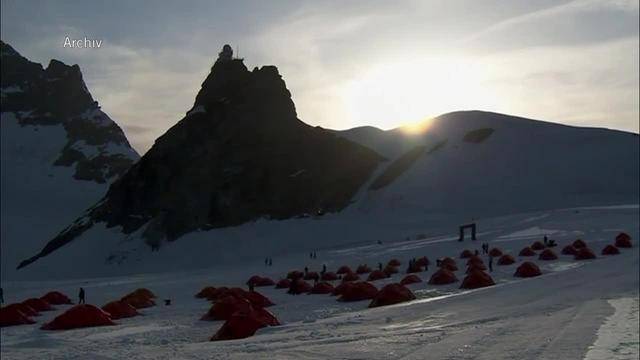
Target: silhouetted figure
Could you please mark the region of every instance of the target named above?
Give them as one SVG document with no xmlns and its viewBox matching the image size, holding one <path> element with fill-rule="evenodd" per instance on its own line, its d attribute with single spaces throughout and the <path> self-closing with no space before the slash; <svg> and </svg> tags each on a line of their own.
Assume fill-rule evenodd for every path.
<svg viewBox="0 0 640 360">
<path fill-rule="evenodd" d="M 382 268 L 382 263 L 378 263 L 378 268 L 381 272 Z"/>
<path fill-rule="evenodd" d="M 298 295 L 298 279 L 294 279 L 293 281 L 292 279 L 288 292 L 289 294 Z"/>
<path fill-rule="evenodd" d="M 79 290 L 79 296 L 78 294 L 79 299 L 78 303 L 81 304 L 85 304 L 85 291 L 81 286 Z"/>
<path fill-rule="evenodd" d="M 307 275 L 308 271 L 308 267 L 305 267 L 304 270 L 305 277 Z"/>
<path fill-rule="evenodd" d="M 314 250 L 313 254 L 313 258 L 316 259 L 317 259 L 317 254 Z"/>
<path fill-rule="evenodd" d="M 267 265 L 272 266 L 272 258 L 269 258 L 269 264 Z"/>
<path fill-rule="evenodd" d="M 223 47 L 222 51 L 219 53 L 219 57 L 218 60 L 221 61 L 228 61 L 232 60 L 233 55 L 233 51 L 231 46 L 227 44 L 226 43 Z"/>
<path fill-rule="evenodd" d="M 441 260 L 440 259 L 436 259 L 436 263 L 437 267 L 440 267 L 441 265 Z"/>
<path fill-rule="evenodd" d="M 1 286 L 0 289 L 0 304 L 4 304 L 3 290 Z"/>
<path fill-rule="evenodd" d="M 253 282 L 249 282 L 248 285 L 249 291 L 252 292 L 254 291 L 254 284 Z"/>
<path fill-rule="evenodd" d="M 265 258 L 265 266 L 268 266 L 269 260 L 269 258 Z"/>
<path fill-rule="evenodd" d="M 324 275 L 326 273 L 327 267 L 326 269 L 326 264 L 323 264 L 322 270 L 321 273 L 322 274 Z"/>
<path fill-rule="evenodd" d="M 489 256 L 489 269 L 491 273 L 493 270 L 493 257 L 491 256 Z"/>
<path fill-rule="evenodd" d="M 545 233 L 543 240 L 544 245 L 547 246 L 548 246 L 548 238 L 546 234 Z"/>
<path fill-rule="evenodd" d="M 310 259 L 313 259 L 313 252 L 310 252 Z"/>
</svg>

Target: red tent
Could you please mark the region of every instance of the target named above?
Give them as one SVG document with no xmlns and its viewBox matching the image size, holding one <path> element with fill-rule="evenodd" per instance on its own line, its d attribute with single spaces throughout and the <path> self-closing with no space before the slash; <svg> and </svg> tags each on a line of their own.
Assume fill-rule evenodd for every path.
<svg viewBox="0 0 640 360">
<path fill-rule="evenodd" d="M 466 249 L 462 251 L 460 255 L 460 258 L 463 259 L 472 257 L 475 254 L 470 250 Z"/>
<path fill-rule="evenodd" d="M 612 245 L 608 245 L 604 247 L 601 253 L 603 255 L 615 255 L 620 254 L 620 252 L 616 246 Z"/>
<path fill-rule="evenodd" d="M 140 295 L 146 297 L 150 299 L 155 299 L 156 297 L 156 295 L 148 289 L 144 288 L 139 288 L 130 293 L 132 295 Z"/>
<path fill-rule="evenodd" d="M 278 289 L 289 288 L 291 284 L 291 281 L 288 279 L 283 279 L 279 280 L 275 287 Z"/>
<path fill-rule="evenodd" d="M 268 307 L 274 305 L 275 305 L 270 299 L 260 293 L 256 291 L 244 291 L 244 292 L 243 296 L 255 307 Z"/>
<path fill-rule="evenodd" d="M 271 313 L 264 309 L 249 309 L 251 310 L 237 312 L 232 315 L 215 334 L 211 339 L 211 341 L 238 339 L 246 338 L 254 335 L 258 329 L 269 326 L 276 326 L 280 324 L 276 317 Z"/>
<path fill-rule="evenodd" d="M 441 266 L 439 267 L 446 268 L 451 271 L 457 271 L 458 269 L 455 260 L 449 257 L 444 257 L 446 258 L 441 259 Z"/>
<path fill-rule="evenodd" d="M 340 267 L 339 268 L 336 273 L 339 274 L 344 274 L 351 273 L 352 271 L 349 266 L 344 265 Z"/>
<path fill-rule="evenodd" d="M 411 273 L 415 273 L 424 271 L 423 267 L 420 266 L 415 263 L 410 263 L 409 267 L 408 267 L 406 272 L 409 274 Z"/>
<path fill-rule="evenodd" d="M 59 305 L 72 304 L 72 302 L 67 296 L 60 292 L 56 291 L 53 291 L 49 292 L 40 298 L 42 299 L 53 305 Z"/>
<path fill-rule="evenodd" d="M 307 293 L 311 291 L 312 287 L 310 284 L 302 279 L 296 279 L 294 285 L 294 281 L 292 281 L 291 285 L 289 288 L 288 293 L 292 294 L 296 294 Z"/>
<path fill-rule="evenodd" d="M 208 298 L 214 294 L 216 290 L 216 288 L 211 286 L 207 286 L 199 291 L 195 296 L 197 298 Z"/>
<path fill-rule="evenodd" d="M 412 274 L 405 276 L 400 282 L 400 284 L 405 285 L 407 285 L 417 283 L 421 283 L 422 281 L 419 276 L 418 276 L 414 274 Z"/>
<path fill-rule="evenodd" d="M 487 267 L 482 263 L 471 263 L 467 268 L 466 273 L 468 274 L 473 271 L 478 270 L 483 271 L 487 270 Z"/>
<path fill-rule="evenodd" d="M 28 317 L 36 316 L 40 316 L 41 314 L 37 311 L 31 307 L 23 303 L 14 303 L 3 307 L 3 309 L 14 308 L 15 308 L 22 313 Z"/>
<path fill-rule="evenodd" d="M 416 258 L 415 264 L 418 266 L 423 267 L 427 267 L 430 263 L 429 259 L 425 256 L 424 256 L 417 259 Z"/>
<path fill-rule="evenodd" d="M 374 298 L 369 305 L 370 308 L 389 305 L 410 301 L 416 299 L 416 298 L 412 291 L 403 285 L 397 283 L 393 283 L 385 286 L 380 290 Z"/>
<path fill-rule="evenodd" d="M 38 312 L 55 310 L 47 301 L 39 298 L 31 298 L 22 302 L 22 304 L 26 305 L 32 308 L 36 311 Z"/>
<path fill-rule="evenodd" d="M 323 281 L 333 281 L 338 280 L 338 275 L 333 272 L 324 272 L 326 273 L 322 274 L 321 279 Z"/>
<path fill-rule="evenodd" d="M 561 253 L 565 255 L 576 255 L 578 251 L 573 245 L 568 245 L 563 248 Z"/>
<path fill-rule="evenodd" d="M 515 263 L 515 261 L 514 257 L 508 254 L 503 254 L 499 259 L 497 263 L 499 265 L 510 265 Z"/>
<path fill-rule="evenodd" d="M 354 282 L 344 282 L 346 283 L 342 283 L 335 287 L 331 294 L 331 295 L 335 296 L 340 295 L 343 293 L 346 288 L 353 286 Z"/>
<path fill-rule="evenodd" d="M 546 248 L 541 252 L 539 256 L 539 260 L 556 260 L 559 258 L 558 257 L 550 248 Z"/>
<path fill-rule="evenodd" d="M 27 324 L 31 324 L 35 323 L 29 316 L 21 311 L 19 306 L 15 306 L 9 305 L 10 306 L 0 308 L 0 327 L 13 326 Z"/>
<path fill-rule="evenodd" d="M 533 256 L 537 255 L 536 254 L 531 247 L 525 247 L 519 252 L 519 256 L 526 257 Z"/>
<path fill-rule="evenodd" d="M 587 247 L 584 247 L 579 249 L 577 254 L 574 256 L 575 260 L 581 260 L 594 259 L 597 257 L 596 256 L 592 250 Z"/>
<path fill-rule="evenodd" d="M 41 327 L 44 330 L 64 330 L 77 328 L 101 326 L 115 325 L 108 313 L 90 304 L 80 304 L 74 306 Z"/>
<path fill-rule="evenodd" d="M 585 242 L 583 240 L 579 239 L 576 239 L 572 244 L 574 248 L 579 249 L 583 248 L 587 246 Z"/>
<path fill-rule="evenodd" d="M 528 262 L 523 263 L 517 268 L 515 273 L 514 274 L 515 277 L 521 277 L 525 278 L 538 276 L 542 274 L 539 268 L 535 263 L 526 261 Z"/>
<path fill-rule="evenodd" d="M 484 265 L 484 261 L 483 260 L 480 256 L 476 255 L 472 255 L 467 261 L 467 266 L 474 264 L 480 264 Z"/>
<path fill-rule="evenodd" d="M 501 249 L 495 247 L 490 250 L 489 255 L 492 257 L 500 257 L 503 253 Z"/>
<path fill-rule="evenodd" d="M 291 280 L 295 279 L 302 278 L 304 277 L 304 273 L 300 271 L 296 270 L 293 270 L 288 273 L 286 278 Z"/>
<path fill-rule="evenodd" d="M 275 285 L 275 282 L 271 279 L 267 277 L 257 276 L 259 275 L 254 275 L 248 280 L 246 284 L 248 285 L 252 284 L 256 287 L 271 286 Z"/>
<path fill-rule="evenodd" d="M 485 272 L 480 270 L 476 270 L 471 272 L 464 278 L 460 288 L 469 289 L 473 289 L 485 287 L 495 285 L 495 283 L 489 274 Z"/>
<path fill-rule="evenodd" d="M 120 299 L 120 300 L 129 304 L 137 309 L 146 308 L 151 307 L 156 305 L 154 301 L 151 298 L 147 297 L 142 293 L 132 293 L 127 295 L 126 295 Z"/>
<path fill-rule="evenodd" d="M 393 258 L 395 259 L 391 259 L 388 263 L 387 266 L 390 266 L 397 267 L 401 265 L 401 262 L 397 259 Z"/>
<path fill-rule="evenodd" d="M 542 250 L 546 247 L 545 246 L 542 242 L 538 241 L 536 241 L 531 245 L 531 249 L 536 250 Z"/>
<path fill-rule="evenodd" d="M 200 320 L 228 320 L 235 312 L 240 311 L 249 311 L 252 307 L 250 301 L 245 298 L 240 297 L 232 295 L 228 295 L 218 300 L 213 304 L 209 310 Z"/>
<path fill-rule="evenodd" d="M 121 301 L 113 301 L 106 304 L 102 307 L 102 310 L 110 314 L 111 319 L 117 319 L 133 317 L 139 315 L 140 315 L 134 307 L 125 302 Z"/>
<path fill-rule="evenodd" d="M 333 293 L 334 289 L 333 285 L 327 282 L 320 282 L 316 284 L 315 284 L 309 293 L 314 294 L 328 294 Z"/>
<path fill-rule="evenodd" d="M 615 241 L 615 246 L 619 248 L 631 248 L 632 246 L 631 236 L 626 233 L 622 232 L 616 236 Z"/>
<path fill-rule="evenodd" d="M 216 288 L 209 293 L 207 297 L 208 300 L 212 301 L 222 297 L 226 295 L 229 290 L 229 288 L 224 286 Z"/>
<path fill-rule="evenodd" d="M 442 268 L 434 273 L 431 277 L 428 283 L 434 285 L 443 285 L 453 283 L 458 281 L 458 280 L 454 273 L 446 269 Z"/>
<path fill-rule="evenodd" d="M 388 277 L 399 272 L 398 268 L 396 267 L 387 265 L 383 270 L 383 271 L 387 276 Z"/>
<path fill-rule="evenodd" d="M 348 273 L 342 277 L 342 282 L 356 281 L 360 279 L 360 278 L 356 273 L 350 272 L 352 273 Z"/>
<path fill-rule="evenodd" d="M 316 281 L 320 280 L 320 275 L 316 272 L 307 272 L 307 274 L 302 278 L 305 280 L 312 280 Z"/>
<path fill-rule="evenodd" d="M 351 286 L 348 286 L 343 289 L 340 296 L 339 301 L 345 301 L 345 302 L 366 300 L 371 299 L 376 295 L 378 291 L 375 286 L 367 282 L 353 282 Z"/>
<path fill-rule="evenodd" d="M 367 281 L 373 281 L 383 279 L 388 277 L 388 276 L 385 272 L 378 270 L 373 270 L 369 275 L 367 279 Z"/>
<path fill-rule="evenodd" d="M 357 274 L 364 274 L 369 273 L 373 270 L 365 264 L 361 264 L 363 265 L 359 265 L 356 271 Z"/>
</svg>

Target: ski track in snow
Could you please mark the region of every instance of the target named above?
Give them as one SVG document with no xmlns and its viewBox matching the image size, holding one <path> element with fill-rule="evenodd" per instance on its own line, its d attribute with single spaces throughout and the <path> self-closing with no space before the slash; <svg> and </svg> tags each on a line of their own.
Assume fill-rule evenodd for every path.
<svg viewBox="0 0 640 360">
<path fill-rule="evenodd" d="M 14 302 L 55 289 L 74 296 L 79 285 L 87 289 L 88 302 L 101 305 L 139 287 L 148 287 L 159 295 L 159 304 L 165 297 L 173 300 L 173 306 L 158 306 L 142 310 L 143 316 L 119 320 L 116 326 L 59 331 L 43 331 L 38 328 L 69 306 L 64 306 L 35 318 L 38 324 L 1 328 L 2 359 L 164 359 L 427 359 L 622 359 L 637 358 L 638 335 L 631 330 L 638 322 L 638 208 L 618 207 L 583 212 L 563 211 L 532 213 L 482 220 L 479 242 L 457 242 L 457 235 L 443 234 L 400 241 L 341 247 L 318 253 L 318 260 L 310 260 L 307 252 L 275 258 L 273 267 L 264 267 L 262 263 L 243 263 L 236 266 L 166 273 L 83 279 L 3 282 L 6 300 Z M 402 260 L 427 254 L 433 263 L 438 256 L 457 257 L 463 248 L 476 249 L 483 240 L 515 256 L 521 248 L 539 238 L 512 234 L 531 234 L 533 229 L 556 229 L 553 237 L 559 244 L 556 251 L 576 238 L 577 231 L 597 254 L 616 234 L 610 229 L 625 229 L 634 239 L 634 248 L 621 250 L 621 255 L 580 262 L 562 254 L 558 261 L 540 261 L 536 258 L 518 258 L 518 263 L 508 266 L 495 266 L 492 274 L 497 286 L 473 290 L 460 290 L 459 283 L 443 286 L 433 286 L 426 284 L 434 269 L 418 274 L 425 282 L 409 286 L 417 296 L 416 301 L 368 310 L 368 301 L 342 303 L 327 295 L 287 295 L 283 289 L 256 288 L 276 303 L 270 310 L 282 321 L 282 326 L 262 329 L 252 338 L 220 342 L 207 341 L 223 323 L 198 320 L 210 305 L 192 295 L 207 285 L 241 286 L 254 273 L 277 279 L 293 268 L 318 270 L 324 262 L 331 271 L 344 263 L 354 268 L 361 263 L 376 264 L 394 257 Z M 524 260 L 533 261 L 541 267 L 543 276 L 522 280 L 512 276 L 516 266 Z M 400 280 L 405 274 L 396 274 L 393 278 L 372 282 L 379 288 L 387 283 Z M 461 281 L 464 276 L 464 261 L 457 260 L 461 270 L 455 273 Z"/>
</svg>

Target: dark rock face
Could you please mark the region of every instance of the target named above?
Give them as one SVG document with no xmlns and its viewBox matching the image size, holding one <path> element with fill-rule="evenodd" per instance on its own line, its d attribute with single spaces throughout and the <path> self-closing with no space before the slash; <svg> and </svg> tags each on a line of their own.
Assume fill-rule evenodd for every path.
<svg viewBox="0 0 640 360">
<path fill-rule="evenodd" d="M 51 241 L 39 255 L 24 262 L 23 266 L 67 243 L 97 222 L 106 222 L 108 227 L 121 226 L 126 234 L 136 231 L 146 224 L 143 234 L 146 242 L 154 247 L 164 240 L 171 241 L 193 230 L 236 225 L 261 218 L 284 219 L 310 213 L 339 211 L 347 206 L 356 192 L 366 181 L 383 158 L 371 150 L 319 128 L 309 126 L 298 119 L 290 94 L 276 67 L 266 66 L 249 72 L 240 59 L 216 61 L 197 96 L 192 110 L 155 142 L 154 146 L 121 178 L 112 185 L 104 199 L 91 210 L 87 217 L 76 222 Z"/>
<path fill-rule="evenodd" d="M 119 126 L 100 110 L 98 104 L 92 97 L 85 85 L 78 65 L 69 66 L 57 60 L 51 60 L 46 70 L 40 64 L 34 63 L 23 57 L 8 44 L 0 41 L 1 71 L 1 112 L 12 112 L 22 126 L 47 126 L 62 125 L 67 132 L 67 143 L 53 164 L 57 166 L 75 166 L 75 179 L 105 183 L 124 173 L 139 156 L 131 147 Z M 85 153 L 81 147 L 95 147 L 98 154 L 94 155 Z M 110 150 L 109 145 L 118 148 Z"/>
</svg>

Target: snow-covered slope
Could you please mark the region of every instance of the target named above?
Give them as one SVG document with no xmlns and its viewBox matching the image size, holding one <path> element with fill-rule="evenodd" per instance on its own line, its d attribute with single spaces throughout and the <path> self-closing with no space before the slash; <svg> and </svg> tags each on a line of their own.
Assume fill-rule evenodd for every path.
<svg viewBox="0 0 640 360">
<path fill-rule="evenodd" d="M 102 197 L 111 182 L 124 172 L 140 157 L 130 146 L 121 129 L 99 107 L 87 90 L 78 66 L 68 66 L 55 60 L 45 69 L 23 57 L 7 44 L 1 43 L 2 70 L 0 127 L 1 143 L 1 246 L 2 278 L 10 277 L 19 261 L 41 248 L 45 242 L 83 211 Z"/>
</svg>

